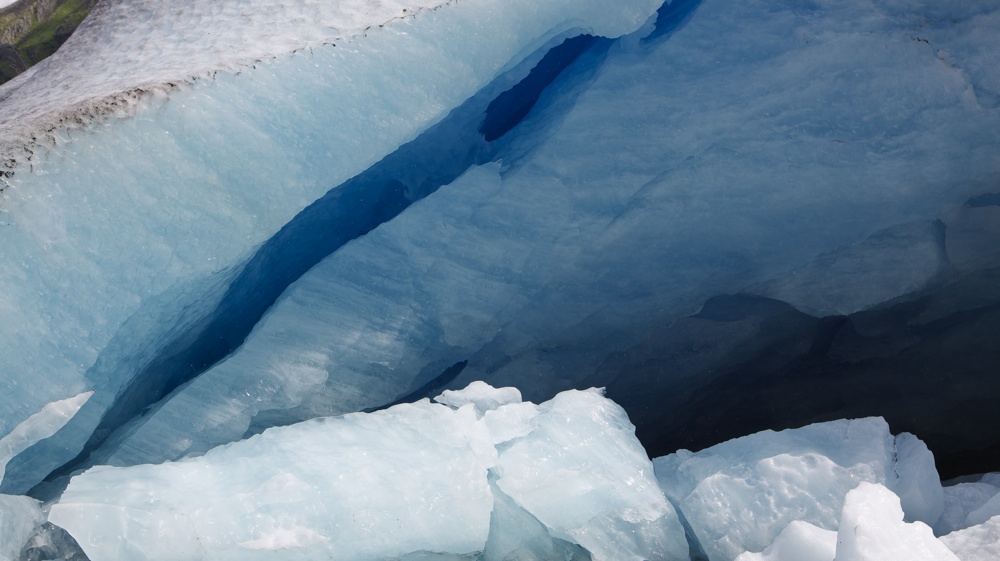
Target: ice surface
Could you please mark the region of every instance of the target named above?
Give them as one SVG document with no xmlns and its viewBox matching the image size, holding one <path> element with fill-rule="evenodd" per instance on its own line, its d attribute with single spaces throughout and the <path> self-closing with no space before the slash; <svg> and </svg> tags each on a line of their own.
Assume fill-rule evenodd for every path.
<svg viewBox="0 0 1000 561">
<path fill-rule="evenodd" d="M 3 481 L 6 465 L 15 456 L 36 443 L 53 435 L 69 421 L 89 399 L 93 395 L 93 391 L 88 391 L 60 401 L 47 404 L 39 411 L 21 423 L 0 440 L 0 481 Z"/>
<path fill-rule="evenodd" d="M 311 1 L 288 2 L 240 1 L 164 3 L 153 1 L 115 0 L 101 3 L 68 40 L 67 46 L 0 90 L 4 111 L 0 113 L 0 125 L 4 138 L 3 148 L 10 149 L 10 140 L 23 140 L 50 126 L 85 119 L 96 113 L 122 111 L 122 106 L 133 104 L 150 90 L 167 89 L 218 70 L 235 70 L 254 61 L 349 38 L 392 20 L 415 16 L 424 10 L 449 3 L 445 0 L 351 0 L 335 3 Z"/>
<path fill-rule="evenodd" d="M 1000 516 L 996 516 L 979 525 L 974 526 L 942 536 L 940 540 L 963 561 L 994 561 L 1000 558 Z"/>
<path fill-rule="evenodd" d="M 940 518 L 934 525 L 935 533 L 940 536 L 958 530 L 966 528 L 972 525 L 968 520 L 970 513 L 982 507 L 1000 491 L 996 486 L 981 482 L 965 482 L 943 487 L 944 509 Z"/>
<path fill-rule="evenodd" d="M 41 510 L 38 502 L 28 497 L 20 496 L 0 495 L 0 561 L 13 561 L 17 560 L 23 546 L 38 526 L 45 522 L 45 517 Z"/>
<path fill-rule="evenodd" d="M 905 494 L 909 517 L 929 516 L 932 523 L 940 514 L 940 506 L 926 498 L 935 496 L 934 487 L 941 485 L 933 474 L 933 456 L 911 435 L 901 435 L 898 446 L 881 418 L 837 421 L 777 432 L 766 431 L 720 444 L 696 453 L 685 450 L 654 460 L 657 477 L 666 495 L 680 510 L 711 561 L 731 561 L 745 551 L 763 552 L 792 521 L 804 521 L 825 530 L 837 530 L 845 495 L 861 482 L 884 484 Z"/>
<path fill-rule="evenodd" d="M 512 388 L 493 389 L 479 384 L 453 395 L 475 396 L 485 411 L 481 414 L 471 402 L 454 408 L 424 400 L 368 414 L 358 413 L 272 429 L 244 441 L 215 449 L 203 456 L 177 462 L 124 468 L 96 467 L 75 478 L 50 512 L 49 521 L 68 530 L 92 559 L 316 559 L 358 559 L 397 558 L 424 553 L 454 558 L 485 552 L 484 559 L 510 559 L 511 552 L 545 558 L 554 552 L 579 559 L 610 560 L 632 556 L 644 559 L 680 560 L 689 558 L 681 524 L 657 486 L 651 467 L 623 411 L 595 390 L 566 392 L 533 409 L 528 432 L 495 447 L 493 431 L 505 422 L 490 414 L 523 407 Z M 525 420 L 515 414 L 507 424 L 523 425 Z"/>
<path fill-rule="evenodd" d="M 0 433 L 5 433 L 46 404 L 89 389 L 99 390 L 51 446 L 25 457 L 17 479 L 6 478 L 3 489 L 22 492 L 78 452 L 100 422 L 104 434 L 185 380 L 168 379 L 197 359 L 140 377 L 144 369 L 178 353 L 201 333 L 241 262 L 307 205 L 436 122 L 502 72 L 554 38 L 576 29 L 616 35 L 639 27 L 656 7 L 651 0 L 606 5 L 599 2 L 492 2 L 476 0 L 425 11 L 335 43 L 267 59 L 237 74 L 218 74 L 143 105 L 132 118 L 105 122 L 79 131 L 53 130 L 62 141 L 18 169 L 3 193 L 0 256 L 4 272 L 0 285 L 0 353 L 5 383 L 19 388 L 0 397 Z M 107 72 L 94 72 L 88 64 L 110 64 L 104 57 L 136 56 L 135 63 L 120 71 L 132 88 L 143 85 L 130 73 L 147 73 L 161 83 L 171 70 L 157 64 L 188 64 L 188 32 L 206 36 L 214 29 L 269 52 L 286 48 L 285 40 L 308 19 L 306 35 L 335 27 L 355 32 L 382 21 L 398 4 L 308 2 L 291 4 L 223 2 L 176 4 L 122 2 L 99 8 L 61 52 L 67 54 L 4 87 L 0 111 L 17 126 L 42 126 L 22 114 L 50 102 L 67 109 L 92 83 L 104 88 Z M 240 58 L 248 54 L 222 38 L 218 48 Z M 231 24 L 246 9 L 249 28 Z M 215 46 L 194 41 L 196 52 L 211 53 Z M 103 26 L 122 31 L 107 43 Z M 76 72 L 97 78 L 75 85 Z M 189 28 L 186 17 L 204 24 Z"/>
<path fill-rule="evenodd" d="M 971 511 L 966 518 L 966 523 L 968 526 L 981 524 L 994 517 L 1000 515 L 1000 493 L 996 493 L 991 497 L 981 506 Z"/>
<path fill-rule="evenodd" d="M 825 530 L 801 521 L 792 522 L 763 553 L 745 553 L 737 557 L 737 561 L 906 561 L 915 560 L 956 561 L 960 558 L 941 540 L 936 539 L 928 526 L 921 522 L 905 523 L 899 497 L 881 485 L 863 482 L 847 493 L 836 531 Z M 969 544 L 985 537 L 988 532 L 968 536 L 968 541 L 956 540 L 956 544 Z"/>
<path fill-rule="evenodd" d="M 830 267 L 875 288 L 862 295 L 846 284 L 845 294 L 807 294 L 816 310 L 856 309 L 921 287 L 945 262 L 936 218 L 992 185 L 1000 173 L 995 155 L 1000 118 L 975 88 L 988 83 L 993 57 L 955 30 L 993 29 L 995 7 L 965 13 L 954 22 L 927 19 L 937 7 L 919 2 L 900 12 L 891 2 L 862 1 L 779 7 L 706 1 L 666 40 L 642 41 L 646 29 L 607 48 L 606 54 L 589 53 L 539 99 L 526 122 L 512 133 L 508 158 L 476 167 L 387 223 L 329 257 L 289 289 L 236 354 L 174 396 L 105 457 L 117 464 L 181 457 L 274 425 L 388 403 L 418 389 L 456 363 L 467 362 L 451 387 L 479 379 L 527 388 L 538 401 L 563 388 L 603 383 L 589 378 L 607 357 L 642 340 L 650 324 L 665 325 L 697 310 L 707 298 L 793 272 L 823 254 L 837 258 L 809 275 L 833 279 Z M 194 411 L 212 411 L 204 421 Z"/>
<path fill-rule="evenodd" d="M 785 274 L 778 278 L 749 288 L 746 292 L 784 301 L 809 314 L 820 316 L 849 314 L 923 288 L 950 264 L 945 247 L 945 226 L 939 220 L 898 225 L 873 234 L 863 241 L 820 256 L 810 264 Z"/>
<path fill-rule="evenodd" d="M 522 398 L 519 390 L 513 387 L 496 389 L 481 381 L 477 381 L 461 390 L 449 390 L 434 398 L 436 402 L 456 408 L 472 403 L 480 417 L 488 411 L 494 410 L 504 405 L 522 403 Z"/>
<path fill-rule="evenodd" d="M 888 477 L 887 484 L 900 498 L 902 508 L 908 521 L 918 520 L 930 524 L 935 523 L 942 515 L 944 508 L 944 493 L 935 464 L 934 456 L 923 441 L 909 433 L 899 433 L 894 440 L 894 477 Z"/>
<path fill-rule="evenodd" d="M 806 522 L 798 521 L 793 521 L 780 533 L 773 543 L 761 553 L 745 552 L 737 557 L 735 561 L 834 561 L 837 544 L 837 532 L 820 528 Z"/>
<path fill-rule="evenodd" d="M 924 285 L 947 263 L 935 218 L 996 187 L 1000 174 L 1000 92 L 995 54 L 1000 48 L 1000 7 L 988 1 L 951 6 L 915 0 L 847 0 L 780 3 L 706 0 L 674 21 L 648 21 L 656 2 L 464 0 L 402 18 L 400 3 L 105 2 L 59 55 L 0 89 L 2 137 L 36 152 L 12 152 L 16 174 L 4 184 L 0 233 L 0 379 L 0 434 L 8 434 L 47 404 L 96 389 L 68 424 L 9 459 L 3 487 L 22 491 L 111 433 L 94 458 L 123 465 L 196 455 L 263 430 L 327 414 L 382 407 L 403 397 L 479 380 L 518 385 L 535 401 L 566 388 L 602 384 L 593 376 L 605 362 L 718 295 L 791 274 L 808 280 L 781 285 L 780 295 L 816 313 L 865 307 Z M 908 436 L 893 440 L 883 423 L 857 421 L 804 432 L 800 439 L 736 450 L 731 458 L 678 454 L 671 494 L 712 557 L 730 559 L 746 550 L 763 551 L 795 519 L 833 530 L 847 490 L 867 480 L 899 492 L 907 518 L 933 518 L 942 505 L 926 450 Z M 426 193 L 402 181 L 384 186 L 400 209 L 345 199 L 340 221 L 357 236 L 291 285 L 238 351 L 193 381 L 174 373 L 172 359 L 195 375 L 243 341 L 230 324 L 202 334 L 240 267 L 311 203 L 421 135 L 496 79 L 579 31 L 612 36 L 635 31 L 620 41 L 595 41 L 540 94 L 525 119 L 488 147 L 492 157 L 427 188 L 436 192 L 389 217 Z M 506 396 L 493 401 L 468 394 L 443 397 L 478 427 L 452 465 L 504 466 L 476 487 L 484 501 L 501 491 L 513 526 L 553 528 L 551 550 L 576 556 L 575 542 L 606 558 L 614 551 L 674 551 L 675 542 L 657 537 L 676 528 L 665 503 L 607 478 L 592 483 L 578 467 L 556 478 L 503 455 L 545 453 L 548 411 Z M 287 515 L 269 500 L 295 496 L 296 483 L 247 471 L 224 481 L 264 490 L 246 499 L 263 520 L 220 535 L 246 552 L 300 546 L 304 556 L 332 545 L 331 527 L 314 528 L 308 507 Z M 130 473 L 169 478 L 231 459 L 242 468 L 254 445 L 283 453 L 309 430 L 298 425 L 175 464 L 119 470 L 98 467 L 75 480 L 56 517 L 100 533 L 83 511 L 94 508 L 109 520 L 127 520 L 132 506 L 71 502 Z M 945 242 L 969 268 L 988 256 L 991 214 L 963 210 L 959 239 Z M 162 501 L 196 518 L 238 500 L 178 484 Z M 572 483 L 571 504 L 555 511 L 532 480 Z M 155 509 L 130 522 L 126 533 L 183 521 Z M 490 533 L 479 517 L 473 533 L 450 544 L 454 556 L 469 553 Z M 457 153 L 481 150 L 486 141 L 474 125 L 454 134 L 471 142 L 446 146 Z M 632 446 L 617 450 L 636 484 L 644 489 L 640 456 Z M 609 436 L 629 430 L 609 408 L 592 420 Z M 216 345 L 215 334 L 237 338 L 187 362 L 188 348 Z M 595 512 L 599 495 L 640 505 Z M 565 460 L 594 466 L 595 478 L 611 470 L 585 453 Z M 422 551 L 426 544 L 413 539 L 384 555 Z M 102 547 L 124 556 L 145 555 L 117 542 Z M 730 511 L 714 510 L 716 498 L 737 505 Z M 170 551 L 199 547 L 189 540 Z"/>
<path fill-rule="evenodd" d="M 883 486 L 863 481 L 858 487 L 847 494 L 837 535 L 836 561 L 960 561 L 958 557 L 943 543 L 934 537 L 930 527 L 921 522 L 907 523 L 903 521 L 903 512 L 897 496 Z"/>
<path fill-rule="evenodd" d="M 495 471 L 498 488 L 547 527 L 553 535 L 579 544 L 589 552 L 594 560 L 635 559 L 682 559 L 687 557 L 688 549 L 683 530 L 674 510 L 659 491 L 649 460 L 640 444 L 632 437 L 634 430 L 624 411 L 595 390 L 584 392 L 565 392 L 540 405 L 530 434 L 503 445 Z"/>
<path fill-rule="evenodd" d="M 286 559 L 370 559 L 398 557 L 421 550 L 460 555 L 481 551 L 489 529 L 492 499 L 485 473 L 492 459 L 476 455 L 476 440 L 490 446 L 488 432 L 477 421 L 472 406 L 458 411 L 422 402 L 369 415 L 355 414 L 335 419 L 321 419 L 268 432 L 238 444 L 220 448 L 196 460 L 128 468 L 94 468 L 74 479 L 58 504 L 52 507 L 48 520 L 70 531 L 91 559 L 262 559 L 279 557 Z"/>
</svg>

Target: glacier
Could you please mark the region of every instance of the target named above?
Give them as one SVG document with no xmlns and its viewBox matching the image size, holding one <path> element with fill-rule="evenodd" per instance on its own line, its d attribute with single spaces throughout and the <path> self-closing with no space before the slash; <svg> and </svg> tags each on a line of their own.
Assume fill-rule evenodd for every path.
<svg viewBox="0 0 1000 561">
<path fill-rule="evenodd" d="M 450 533 L 414 518 L 395 543 L 357 540 L 350 558 L 549 558 L 780 559 L 808 550 L 819 559 L 865 559 L 877 546 L 833 539 L 848 519 L 905 557 L 904 542 L 933 557 L 946 546 L 963 560 L 990 550 L 1000 503 L 989 475 L 941 486 L 939 479 L 994 471 L 1000 463 L 996 375 L 1000 321 L 1000 68 L 1000 1 L 977 0 L 949 6 L 923 0 L 756 0 L 735 5 L 717 0 L 406 1 L 103 0 L 61 50 L 0 89 L 0 468 L 0 512 L 21 519 L 0 539 L 0 557 L 44 556 L 61 547 L 95 559 L 332 554 L 335 513 L 313 503 L 302 513 L 282 501 L 288 493 L 349 493 L 318 483 L 312 437 L 340 447 L 356 427 L 372 449 L 410 454 L 414 487 L 395 494 L 389 490 L 406 482 L 380 464 L 359 500 L 381 488 L 387 499 L 440 495 Z M 549 456 L 588 466 L 581 478 L 523 472 Z M 199 517 L 198 500 L 219 508 L 198 524 L 233 524 L 218 534 L 186 534 L 183 517 Z M 300 458 L 268 483 L 253 469 L 283 456 Z M 566 512 L 559 496 L 596 485 L 604 485 Z M 397 434 L 420 411 L 445 423 Z M 560 424 L 545 424 L 568 397 L 578 399 Z M 269 522 L 257 528 L 236 512 L 249 505 Z M 773 506 L 750 521 L 737 517 L 765 499 Z M 707 496 L 725 498 L 729 511 L 705 512 Z M 331 472 L 355 476 L 349 463 L 321 466 Z M 182 489 L 171 477 L 191 478 L 204 488 Z M 462 442 L 450 457 L 436 437 Z M 662 491 L 648 487 L 652 456 Z M 168 502 L 168 515 L 147 501 L 152 495 Z M 615 442 L 593 441 L 611 424 Z"/>
</svg>

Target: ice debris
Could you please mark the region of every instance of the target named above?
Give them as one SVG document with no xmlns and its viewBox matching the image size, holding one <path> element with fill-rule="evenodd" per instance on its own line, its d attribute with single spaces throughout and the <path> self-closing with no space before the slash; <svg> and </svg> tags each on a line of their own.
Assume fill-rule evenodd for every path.
<svg viewBox="0 0 1000 561">
<path fill-rule="evenodd" d="M 596 390 L 565 392 L 538 406 L 521 402 L 516 390 L 479 385 L 438 397 L 439 405 L 426 399 L 376 412 L 318 419 L 278 428 L 182 461 L 122 468 L 99 466 L 73 478 L 60 500 L 50 508 L 49 521 L 71 532 L 92 561 L 107 559 L 328 559 L 351 560 L 399 558 L 434 553 L 436 559 L 480 558 L 487 559 L 545 558 L 553 552 L 597 560 L 628 559 L 687 560 L 688 547 L 680 521 L 656 484 L 652 468 L 624 411 Z"/>
</svg>

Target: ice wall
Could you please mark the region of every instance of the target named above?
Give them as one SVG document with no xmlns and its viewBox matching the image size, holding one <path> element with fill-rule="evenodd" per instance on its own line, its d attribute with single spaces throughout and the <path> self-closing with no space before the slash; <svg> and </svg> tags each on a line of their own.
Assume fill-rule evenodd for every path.
<svg viewBox="0 0 1000 561">
<path fill-rule="evenodd" d="M 844 378 L 841 361 L 855 369 L 834 402 L 864 403 L 848 416 L 878 415 L 924 347 L 916 347 L 891 369 L 849 364 L 856 355 L 875 363 L 909 344 L 925 321 L 913 307 L 844 320 L 815 317 L 857 313 L 926 291 L 956 269 L 950 254 L 976 244 L 949 236 L 964 201 L 998 184 L 998 104 L 987 31 L 998 26 L 997 6 L 987 3 L 957 7 L 946 17 L 932 3 L 745 3 L 738 6 L 705 1 L 693 11 L 671 3 L 656 22 L 608 46 L 587 50 L 543 92 L 522 123 L 497 142 L 494 159 L 470 170 L 397 217 L 325 259 L 286 292 L 238 351 L 112 439 L 99 458 L 119 465 L 181 457 L 264 429 L 324 414 L 369 408 L 449 383 L 459 386 L 477 378 L 524 386 L 533 400 L 582 384 L 603 384 L 630 410 L 655 452 L 669 452 L 691 433 L 700 446 L 768 425 L 767 411 L 744 411 L 743 393 L 765 385 L 772 371 L 793 379 L 766 397 L 782 426 L 847 415 L 798 367 L 801 361 L 818 355 L 816 370 L 835 387 Z M 926 395 L 947 383 L 948 370 L 935 366 L 935 375 L 892 418 L 907 421 L 928 410 Z M 975 432 L 952 424 L 947 406 L 928 414 L 919 434 Z M 946 365 L 955 357 L 944 353 L 939 323 L 919 332 Z M 954 278 L 936 301 L 944 303 L 969 284 Z M 995 240 L 966 221 L 968 239 Z M 989 370 L 973 368 L 979 377 L 967 383 L 980 392 Z M 977 271 L 992 250 L 982 250 L 968 271 Z M 877 375 L 879 392 L 864 392 L 864 381 Z M 877 345 L 895 335 L 891 352 Z M 967 440 L 960 450 L 985 449 Z M 997 305 L 992 292 L 982 304 Z"/>
<path fill-rule="evenodd" d="M 4 312 L 0 351 L 9 397 L 0 402 L 0 429 L 5 432 L 46 403 L 93 388 L 94 396 L 65 430 L 18 459 L 25 466 L 8 472 L 3 489 L 25 491 L 48 470 L 76 455 L 111 407 L 115 415 L 127 418 L 183 381 L 183 372 L 168 372 L 165 379 L 137 375 L 160 358 L 180 353 L 201 335 L 242 262 L 306 206 L 418 134 L 538 48 L 573 30 L 612 35 L 632 31 L 657 7 L 648 0 L 610 6 L 573 2 L 538 5 L 467 3 L 402 19 L 402 7 L 380 3 L 374 11 L 346 5 L 323 18 L 319 4 L 291 5 L 295 17 L 266 33 L 271 8 L 255 14 L 248 29 L 232 25 L 232 18 L 254 6 L 219 4 L 150 9 L 114 3 L 98 13 L 76 42 L 89 41 L 77 51 L 70 43 L 63 62 L 55 61 L 5 87 L 4 111 L 14 125 L 47 129 L 47 102 L 30 93 L 30 87 L 44 88 L 59 108 L 77 111 L 76 89 L 55 79 L 49 86 L 44 72 L 74 75 L 75 53 L 89 61 L 94 48 L 112 58 L 136 56 L 123 77 L 140 87 L 151 75 L 169 81 L 190 48 L 227 51 L 232 42 L 186 44 L 188 18 L 246 36 L 231 44 L 250 46 L 230 57 L 198 59 L 191 73 L 261 55 L 260 48 L 282 55 L 235 74 L 220 74 L 146 103 L 128 119 L 101 121 L 80 130 L 55 129 L 59 141 L 29 163 L 20 163 L 4 192 L 0 261 L 6 263 L 0 307 Z M 351 216 L 343 227 L 357 235 L 377 225 L 381 213 L 409 203 L 418 194 L 397 192 L 392 200 Z M 283 55 L 291 40 L 310 45 L 339 25 L 354 33 L 347 41 Z M 318 22 L 304 38 L 290 39 L 287 35 L 303 17 Z M 393 24 L 374 28 L 373 21 L 398 8 Z M 144 401 L 118 398 L 127 387 L 137 387 Z M 211 340 L 206 343 L 208 356 L 229 352 Z M 202 368 L 216 359 L 196 355 L 187 361 Z M 104 99 L 106 83 L 93 79 L 97 99 Z M 105 46 L 103 26 L 116 40 Z M 154 51 L 165 48 L 163 68 Z M 254 40 L 258 31 L 270 39 L 261 44 Z"/>
<path fill-rule="evenodd" d="M 970 422 L 996 415 L 990 397 L 1000 392 L 983 367 L 1000 349 L 977 335 L 1000 325 L 994 216 L 1000 101 L 995 58 L 1000 8 L 991 0 L 946 7 L 922 1 L 768 2 L 675 1 L 660 8 L 651 0 L 618 4 L 479 2 L 402 4 L 239 3 L 188 4 L 106 3 L 58 56 L 0 90 L 0 121 L 14 173 L 4 184 L 0 238 L 0 353 L 7 392 L 0 400 L 0 432 L 7 434 L 48 404 L 95 391 L 65 426 L 10 458 L 0 490 L 15 492 L 97 462 L 129 465 L 195 455 L 275 426 L 427 396 L 480 379 L 523 386 L 538 401 L 566 388 L 603 385 L 628 408 L 654 454 L 696 442 L 706 445 L 752 429 L 847 416 L 881 415 L 946 444 L 957 465 L 1000 440 L 997 434 L 969 430 Z M 962 356 L 962 380 L 947 387 L 955 402 L 938 399 Z M 895 405 L 901 384 L 920 388 Z M 116 62 L 115 77 L 93 71 Z"/>
</svg>

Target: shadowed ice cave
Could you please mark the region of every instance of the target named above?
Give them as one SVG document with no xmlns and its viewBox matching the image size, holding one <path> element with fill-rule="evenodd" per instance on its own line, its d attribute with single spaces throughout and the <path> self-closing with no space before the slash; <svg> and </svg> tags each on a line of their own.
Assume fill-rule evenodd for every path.
<svg viewBox="0 0 1000 561">
<path fill-rule="evenodd" d="M 638 439 L 648 456 L 683 473 L 684 454 L 756 432 L 835 422 L 794 435 L 845 431 L 844 442 L 882 442 L 862 463 L 876 472 L 837 479 L 834 505 L 807 522 L 832 533 L 854 500 L 883 501 L 881 490 L 837 488 L 847 480 L 883 485 L 900 499 L 907 519 L 958 532 L 974 520 L 944 523 L 949 506 L 921 511 L 901 471 L 929 448 L 940 479 L 1000 470 L 1000 342 L 1000 87 L 996 60 L 1000 5 L 989 0 L 945 7 L 923 0 L 728 4 L 706 0 L 599 2 L 386 2 L 356 10 L 289 1 L 278 24 L 268 3 L 250 5 L 240 26 L 229 8 L 191 0 L 180 9 L 108 0 L 54 56 L 0 88 L 5 175 L 0 203 L 1 351 L 6 392 L 0 403 L 0 492 L 40 499 L 70 526 L 43 521 L 22 496 L 11 503 L 33 521 L 19 530 L 38 559 L 68 551 L 121 555 L 74 534 L 75 501 L 88 502 L 86 486 L 158 465 L 205 466 L 265 444 L 281 447 L 322 424 L 404 439 L 379 423 L 431 418 L 439 431 L 496 419 L 484 449 L 482 429 L 461 428 L 474 454 L 455 456 L 491 471 L 475 490 L 494 507 L 467 505 L 478 529 L 449 543 L 447 552 L 499 560 L 504 527 L 536 528 L 545 555 L 579 559 L 612 555 L 593 527 L 557 520 L 515 486 L 514 452 L 570 437 L 543 427 L 568 402 L 615 409 L 586 388 L 606 388 L 606 397 L 622 407 Z M 706 484 L 667 480 L 657 471 L 662 495 L 632 531 L 643 536 L 686 534 L 683 543 L 653 541 L 664 556 L 731 560 L 780 543 L 776 532 L 743 541 L 715 536 L 690 501 Z M 300 526 L 239 541 L 248 552 L 322 546 L 331 536 Z M 519 388 L 518 398 L 469 397 L 480 382 Z M 835 463 L 856 453 L 822 447 L 815 452 Z M 98 69 L 114 62 L 120 70 L 102 78 Z"/>
</svg>

